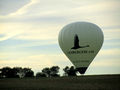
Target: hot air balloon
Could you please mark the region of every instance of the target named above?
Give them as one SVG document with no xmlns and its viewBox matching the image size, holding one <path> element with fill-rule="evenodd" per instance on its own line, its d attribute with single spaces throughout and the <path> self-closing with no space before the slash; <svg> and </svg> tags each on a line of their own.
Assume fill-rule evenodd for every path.
<svg viewBox="0 0 120 90">
<path fill-rule="evenodd" d="M 62 28 L 63 29 L 59 32 L 59 36 L 58 39 L 59 45 L 62 50 L 69 59 L 77 69 L 80 73 L 80 74 L 84 74 L 87 69 L 88 68 L 90 64 L 98 53 L 102 46 L 104 37 L 103 34 L 102 30 L 96 25 L 92 23 L 86 22 L 75 22 L 70 24 L 69 24 Z"/>
</svg>

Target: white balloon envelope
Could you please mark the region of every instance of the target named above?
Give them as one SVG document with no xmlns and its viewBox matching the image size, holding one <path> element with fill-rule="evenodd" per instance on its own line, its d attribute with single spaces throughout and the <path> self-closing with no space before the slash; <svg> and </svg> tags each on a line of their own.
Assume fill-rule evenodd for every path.
<svg viewBox="0 0 120 90">
<path fill-rule="evenodd" d="M 72 23 L 67 25 L 60 31 L 58 39 L 59 43 L 60 46 L 62 50 L 69 59 L 75 66 L 81 74 L 84 74 L 88 67 L 99 51 L 102 46 L 103 42 L 103 33 L 100 28 L 96 25 L 88 22 L 74 22 L 76 23 Z"/>
</svg>

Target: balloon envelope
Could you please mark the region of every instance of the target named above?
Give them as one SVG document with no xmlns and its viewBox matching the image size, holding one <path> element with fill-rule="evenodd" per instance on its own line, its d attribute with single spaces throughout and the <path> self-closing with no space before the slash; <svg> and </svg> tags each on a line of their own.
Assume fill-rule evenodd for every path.
<svg viewBox="0 0 120 90">
<path fill-rule="evenodd" d="M 69 59 L 75 66 L 81 74 L 84 74 L 88 67 L 99 51 L 103 43 L 103 33 L 100 28 L 96 25 L 88 22 L 74 22 L 76 23 L 72 23 L 67 25 L 60 31 L 58 39 L 59 43 L 60 46 L 62 50 Z"/>
</svg>

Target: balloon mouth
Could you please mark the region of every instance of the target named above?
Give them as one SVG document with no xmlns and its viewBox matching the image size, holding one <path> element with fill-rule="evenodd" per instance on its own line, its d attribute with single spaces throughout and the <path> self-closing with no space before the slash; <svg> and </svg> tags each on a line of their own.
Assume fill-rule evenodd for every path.
<svg viewBox="0 0 120 90">
<path fill-rule="evenodd" d="M 78 70 L 80 74 L 84 74 L 86 72 L 87 68 L 88 67 L 79 67 L 78 69 L 77 67 L 77 72 Z"/>
</svg>

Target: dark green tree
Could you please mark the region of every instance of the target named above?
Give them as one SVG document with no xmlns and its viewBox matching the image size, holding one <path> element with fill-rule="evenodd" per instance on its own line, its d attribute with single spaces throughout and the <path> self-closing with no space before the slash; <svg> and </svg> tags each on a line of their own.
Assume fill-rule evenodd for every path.
<svg viewBox="0 0 120 90">
<path fill-rule="evenodd" d="M 49 67 L 45 67 L 47 68 L 43 68 L 42 73 L 43 73 L 47 76 L 45 77 L 50 77 L 50 72 L 51 72 Z"/>
<path fill-rule="evenodd" d="M 70 67 L 70 69 L 67 65 L 63 70 L 64 72 L 64 76 L 77 76 L 77 69 L 73 66 Z"/>
<path fill-rule="evenodd" d="M 32 68 L 23 68 L 23 72 L 25 73 L 25 77 L 33 77 L 34 76 L 34 72 L 30 69 Z"/>
<path fill-rule="evenodd" d="M 4 67 L 1 69 L 1 73 L 2 77 L 9 78 L 11 77 L 11 68 L 9 67 Z"/>
<path fill-rule="evenodd" d="M 61 69 L 57 66 L 52 66 L 50 69 L 50 76 L 53 77 L 58 77 L 61 76 L 57 73 L 59 73 L 59 69 Z"/>
<path fill-rule="evenodd" d="M 37 72 L 36 75 L 36 77 L 47 77 L 46 74 L 45 74 L 42 72 Z"/>
<path fill-rule="evenodd" d="M 49 67 L 43 68 L 42 73 L 46 75 L 46 77 L 57 77 L 61 76 L 57 73 L 59 73 L 59 69 L 61 69 L 57 66 L 52 66 L 50 69 Z"/>
</svg>

